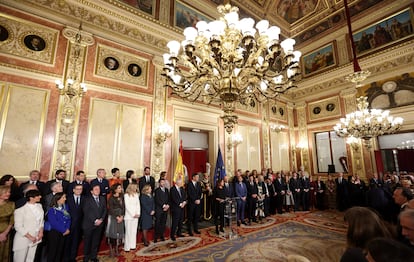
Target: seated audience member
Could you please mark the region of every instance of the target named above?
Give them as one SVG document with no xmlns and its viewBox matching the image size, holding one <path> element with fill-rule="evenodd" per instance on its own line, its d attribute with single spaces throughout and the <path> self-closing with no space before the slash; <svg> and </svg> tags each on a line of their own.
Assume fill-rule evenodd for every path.
<svg viewBox="0 0 414 262">
<path fill-rule="evenodd" d="M 47 237 L 48 241 L 47 242 L 48 249 L 47 262 L 62 261 L 63 249 L 65 241 L 70 232 L 71 219 L 66 202 L 66 195 L 62 192 L 58 192 L 52 198 L 49 211 L 47 213 L 47 220 L 51 226 L 51 230 L 48 232 Z"/>
<path fill-rule="evenodd" d="M 368 262 L 414 262 L 414 250 L 413 250 L 397 241 L 392 239 L 382 238 L 376 238 L 369 242 L 366 249 L 367 253 L 366 258 Z"/>
<path fill-rule="evenodd" d="M 34 261 L 37 245 L 39 244 L 43 237 L 44 213 L 41 205 L 39 202 L 41 198 L 41 193 L 37 190 L 30 190 L 26 192 L 27 203 L 23 207 L 19 208 L 14 211 L 15 227 L 16 233 L 13 240 L 14 262 L 25 262 Z"/>
<path fill-rule="evenodd" d="M 10 260 L 10 243 L 11 245 L 10 235 L 14 222 L 14 209 L 15 211 L 14 203 L 8 200 L 10 193 L 10 187 L 6 185 L 0 185 L 0 259 L 6 262 Z"/>
<path fill-rule="evenodd" d="M 411 209 L 407 209 L 400 214 L 399 218 L 400 220 L 399 225 L 401 226 L 402 234 L 406 239 L 408 241 L 404 242 L 413 249 L 414 249 L 414 209 L 409 208 Z"/>
<path fill-rule="evenodd" d="M 46 191 L 50 190 L 48 189 L 50 188 L 46 188 L 46 184 L 44 182 L 40 181 L 39 180 L 41 175 L 40 171 L 36 170 L 32 170 L 29 174 L 29 180 L 20 184 L 20 190 L 22 194 L 24 189 L 25 185 L 30 184 L 36 185 L 38 190 L 41 192 L 42 196 L 46 195 Z"/>
<path fill-rule="evenodd" d="M 345 212 L 344 220 L 348 223 L 347 238 L 347 249 L 341 258 L 340 262 L 353 262 L 366 261 L 364 254 L 364 250 L 366 247 L 369 241 L 375 238 L 380 237 L 392 238 L 393 234 L 386 225 L 380 218 L 376 212 L 369 208 L 363 207 L 352 207 Z"/>
<path fill-rule="evenodd" d="M 45 189 L 49 191 L 46 191 L 45 195 L 51 193 L 51 185 L 56 182 L 56 183 L 60 183 L 62 186 L 63 191 L 60 192 L 67 192 L 67 189 L 70 183 L 65 179 L 66 177 L 66 171 L 61 169 L 58 169 L 55 173 L 55 179 L 50 179 L 52 180 L 47 181 Z"/>
<path fill-rule="evenodd" d="M 84 172 L 85 171 L 80 170 L 76 172 L 75 176 L 75 180 L 69 184 L 69 185 L 66 192 L 67 195 L 72 195 L 74 192 L 73 188 L 74 189 L 76 185 L 81 185 L 82 187 L 82 192 L 81 194 L 85 196 L 85 195 L 90 194 L 90 186 L 88 182 L 86 180 L 86 176 Z"/>
<path fill-rule="evenodd" d="M 21 198 L 21 193 L 18 186 L 16 179 L 11 175 L 9 174 L 5 174 L 7 175 L 2 176 L 0 180 L 0 185 L 6 185 L 10 187 L 10 196 L 8 199 L 8 200 L 14 202 Z"/>
</svg>

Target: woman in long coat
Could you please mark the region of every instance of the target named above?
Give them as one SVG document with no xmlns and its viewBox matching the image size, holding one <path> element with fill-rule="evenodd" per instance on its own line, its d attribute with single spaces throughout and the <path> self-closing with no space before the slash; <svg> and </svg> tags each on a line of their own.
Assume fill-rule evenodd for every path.
<svg viewBox="0 0 414 262">
<path fill-rule="evenodd" d="M 123 238 L 125 233 L 124 224 L 125 207 L 124 198 L 122 192 L 122 187 L 120 183 L 116 183 L 111 186 L 111 195 L 108 201 L 108 222 L 106 234 L 110 248 L 111 256 L 115 256 L 119 255 L 119 245 Z"/>
<path fill-rule="evenodd" d="M 144 246 L 148 246 L 149 245 L 148 238 L 147 234 L 149 229 L 151 229 L 153 225 L 153 217 L 155 213 L 155 203 L 151 193 L 152 193 L 151 186 L 149 185 L 145 185 L 142 189 L 141 196 L 140 194 L 141 208 L 142 230 L 143 234 L 143 238 Z"/>
</svg>

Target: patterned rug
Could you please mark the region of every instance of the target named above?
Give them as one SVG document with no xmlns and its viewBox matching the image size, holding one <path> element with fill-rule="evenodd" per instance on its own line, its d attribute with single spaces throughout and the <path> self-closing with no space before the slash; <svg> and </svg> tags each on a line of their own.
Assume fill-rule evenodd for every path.
<svg viewBox="0 0 414 262">
<path fill-rule="evenodd" d="M 227 262 L 236 261 L 275 261 L 287 261 L 287 255 L 299 255 L 307 258 L 311 261 L 338 261 L 345 249 L 345 238 L 346 226 L 343 219 L 343 213 L 328 211 L 318 211 L 314 212 L 294 212 L 268 217 L 257 223 L 253 223 L 249 226 L 243 225 L 239 227 L 226 228 L 226 233 L 217 236 L 214 226 L 201 230 L 202 234 L 192 237 L 188 236 L 179 238 L 174 242 L 170 240 L 151 244 L 145 248 L 142 243 L 138 243 L 137 249 L 126 252 L 122 251 L 120 256 L 115 258 L 109 256 L 109 250 L 99 252 L 99 261 L 129 261 L 133 262 L 158 261 L 223 261 Z M 237 238 L 230 240 L 225 238 L 231 230 L 236 234 Z"/>
</svg>

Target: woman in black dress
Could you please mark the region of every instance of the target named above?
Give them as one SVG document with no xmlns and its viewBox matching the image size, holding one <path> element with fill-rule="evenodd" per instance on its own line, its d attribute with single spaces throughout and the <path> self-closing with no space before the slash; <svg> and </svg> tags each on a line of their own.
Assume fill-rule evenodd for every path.
<svg viewBox="0 0 414 262">
<path fill-rule="evenodd" d="M 216 233 L 219 234 L 219 218 L 220 220 L 220 231 L 224 233 L 224 217 L 225 203 L 226 195 L 224 187 L 224 180 L 220 179 L 219 179 L 213 193 L 214 200 L 215 202 L 215 206 L 214 221 L 216 228 Z"/>
<path fill-rule="evenodd" d="M 155 203 L 152 194 L 151 186 L 149 185 L 145 185 L 142 189 L 140 198 L 141 210 L 142 227 L 143 237 L 144 246 L 149 246 L 147 234 L 149 229 L 151 229 L 153 225 L 153 217 L 155 213 Z"/>
</svg>

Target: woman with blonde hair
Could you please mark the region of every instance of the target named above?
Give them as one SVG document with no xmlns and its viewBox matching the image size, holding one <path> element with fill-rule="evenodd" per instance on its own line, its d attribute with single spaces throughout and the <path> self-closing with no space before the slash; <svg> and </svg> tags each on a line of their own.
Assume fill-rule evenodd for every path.
<svg viewBox="0 0 414 262">
<path fill-rule="evenodd" d="M 142 229 L 144 246 L 148 246 L 149 245 L 148 238 L 147 234 L 149 229 L 151 229 L 153 225 L 153 217 L 155 213 L 155 204 L 154 200 L 152 196 L 152 191 L 151 186 L 147 184 L 142 189 L 141 196 L 140 194 L 141 207 Z"/>
<path fill-rule="evenodd" d="M 125 223 L 125 233 L 124 250 L 127 252 L 131 250 L 136 248 L 136 237 L 138 224 L 138 220 L 140 216 L 141 212 L 140 199 L 139 201 L 138 184 L 136 183 L 131 183 L 127 186 L 124 197 L 125 207 L 125 215 L 124 219 Z"/>
<path fill-rule="evenodd" d="M 366 249 L 368 242 L 378 237 L 393 238 L 395 235 L 381 219 L 375 211 L 366 207 L 352 207 L 345 212 L 344 219 L 348 224 L 347 237 L 347 248 L 340 261 L 342 262 L 353 261 L 351 262 L 365 261 L 364 249 Z"/>
</svg>

